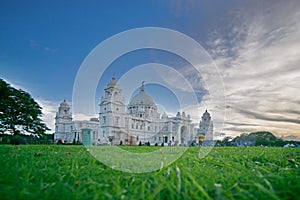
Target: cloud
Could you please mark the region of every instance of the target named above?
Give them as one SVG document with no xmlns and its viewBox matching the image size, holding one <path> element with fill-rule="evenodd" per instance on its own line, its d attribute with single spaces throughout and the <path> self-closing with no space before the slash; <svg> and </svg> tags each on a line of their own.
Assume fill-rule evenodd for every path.
<svg viewBox="0 0 300 200">
<path fill-rule="evenodd" d="M 300 138 L 296 136 L 292 135 L 287 135 L 289 136 L 284 136 L 280 138 L 287 141 L 300 141 Z"/>
<path fill-rule="evenodd" d="M 36 41 L 34 40 L 30 40 L 30 42 L 29 46 L 34 49 L 42 50 L 46 52 L 52 53 L 56 53 L 58 50 L 58 48 L 51 48 L 47 46 L 42 45 Z"/>
<path fill-rule="evenodd" d="M 270 113 L 263 114 L 254 112 L 247 110 L 240 110 L 239 112 L 243 114 L 244 115 L 249 116 L 247 117 L 252 118 L 260 120 L 275 122 L 286 122 L 291 123 L 300 124 L 300 120 L 298 119 L 293 119 L 284 117 L 281 113 L 269 114 Z"/>
<path fill-rule="evenodd" d="M 214 60 L 219 69 L 224 82 L 226 97 L 226 118 L 225 125 L 223 130 L 228 134 L 235 135 L 245 132 L 251 132 L 263 130 L 267 130 L 279 135 L 292 135 L 300 136 L 300 106 L 299 108 L 300 98 L 299 94 L 300 76 L 300 5 L 300 1 L 252 1 L 247 3 L 240 3 L 236 6 L 231 8 L 225 16 L 213 28 L 206 43 L 207 49 Z M 209 93 L 205 93 L 200 106 L 203 110 L 204 105 L 209 105 Z M 215 88 L 214 85 L 210 85 L 210 90 Z M 205 72 L 209 75 L 209 70 Z M 190 73 L 191 78 L 194 75 Z"/>
<path fill-rule="evenodd" d="M 60 102 L 51 101 L 43 99 L 36 99 L 37 103 L 42 107 L 42 112 L 43 114 L 42 119 L 47 126 L 47 127 L 51 129 L 48 133 L 54 133 L 55 129 L 55 120 L 56 112 L 58 111 L 58 107 L 60 103 Z"/>
<path fill-rule="evenodd" d="M 226 130 L 233 133 L 239 131 L 245 130 L 250 131 L 263 130 L 266 126 L 279 135 L 293 133 L 299 135 L 300 125 L 300 121 L 298 117 L 300 112 L 299 104 L 300 96 L 295 94 L 300 92 L 298 85 L 300 85 L 300 72 L 299 68 L 300 62 L 300 23 L 298 19 L 300 18 L 299 2 L 275 2 L 272 4 L 267 4 L 259 8 L 260 4 L 256 4 L 249 8 L 240 8 L 234 17 L 243 19 L 243 22 L 239 22 L 231 25 L 229 36 L 221 30 L 216 30 L 217 36 L 209 41 L 210 51 L 221 71 L 226 89 L 226 93 L 227 103 L 230 108 L 227 112 L 228 114 Z M 247 126 L 241 130 L 235 126 L 228 126 L 231 124 L 238 124 L 243 121 L 250 122 L 256 126 L 251 128 Z"/>
<path fill-rule="evenodd" d="M 193 11 L 195 4 L 198 2 L 195 0 L 191 0 L 187 3 L 183 1 L 177 0 L 171 0 L 170 2 L 171 10 L 176 17 L 180 17 L 184 14 L 189 13 L 192 9 Z"/>
</svg>

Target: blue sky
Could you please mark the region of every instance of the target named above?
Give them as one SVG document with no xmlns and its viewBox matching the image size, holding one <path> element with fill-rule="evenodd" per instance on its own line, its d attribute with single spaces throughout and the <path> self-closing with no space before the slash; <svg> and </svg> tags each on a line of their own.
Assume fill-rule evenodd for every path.
<svg viewBox="0 0 300 200">
<path fill-rule="evenodd" d="M 162 27 L 179 31 L 189 36 L 201 44 L 207 51 L 217 65 L 224 83 L 227 109 L 227 113 L 223 132 L 234 135 L 244 132 L 263 130 L 269 130 L 278 135 L 299 135 L 300 125 L 300 101 L 299 96 L 300 72 L 299 68 L 300 48 L 300 5 L 299 1 L 258 0 L 250 1 L 182 1 L 176 0 L 162 1 L 12 1 L 1 0 L 0 5 L 0 67 L 1 77 L 15 86 L 30 92 L 34 98 L 38 100 L 44 109 L 45 119 L 49 127 L 53 127 L 53 119 L 59 102 L 65 98 L 71 102 L 73 85 L 78 69 L 85 58 L 99 43 L 112 36 L 126 30 L 143 27 Z M 198 85 L 198 98 L 201 104 L 200 108 L 196 108 L 191 105 L 184 108 L 186 112 L 191 114 L 197 123 L 200 117 L 198 112 L 203 113 L 209 99 L 206 89 L 201 80 L 195 79 L 186 62 L 174 55 L 156 50 L 141 50 L 124 55 L 114 62 L 99 82 L 96 98 L 100 98 L 102 90 L 113 75 L 119 78 L 133 67 L 144 63 L 155 62 L 171 66 L 185 75 L 193 86 Z M 161 88 L 149 84 L 145 87 L 157 103 L 164 105 L 169 113 L 176 113 L 178 105 L 170 93 Z"/>
</svg>

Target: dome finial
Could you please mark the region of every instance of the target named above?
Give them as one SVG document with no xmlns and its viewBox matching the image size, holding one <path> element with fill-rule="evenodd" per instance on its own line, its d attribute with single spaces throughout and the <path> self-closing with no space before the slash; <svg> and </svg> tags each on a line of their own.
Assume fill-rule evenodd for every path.
<svg viewBox="0 0 300 200">
<path fill-rule="evenodd" d="M 141 91 L 144 91 L 144 85 L 145 81 L 142 81 Z"/>
<path fill-rule="evenodd" d="M 69 107 L 69 105 L 66 100 L 65 97 L 63 101 L 60 105 L 60 107 Z"/>
</svg>

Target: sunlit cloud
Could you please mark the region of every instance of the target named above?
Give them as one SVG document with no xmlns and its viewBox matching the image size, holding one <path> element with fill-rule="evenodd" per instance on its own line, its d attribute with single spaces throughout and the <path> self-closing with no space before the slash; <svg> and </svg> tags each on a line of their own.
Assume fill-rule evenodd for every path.
<svg viewBox="0 0 300 200">
<path fill-rule="evenodd" d="M 286 135 L 297 135 L 300 139 L 300 116 L 299 97 L 300 73 L 299 67 L 300 65 L 300 1 L 290 1 L 286 2 L 282 1 L 253 1 L 232 7 L 224 17 L 218 21 L 216 28 L 210 30 L 209 37 L 205 44 L 208 50 L 219 70 L 224 83 L 226 98 L 226 118 L 223 130 L 226 134 L 235 136 L 244 132 L 251 132 L 264 130 L 274 132 L 277 136 Z M 221 116 L 214 116 L 214 110 L 219 108 L 210 104 L 210 91 L 217 89 L 214 84 L 205 85 L 205 78 L 216 80 L 218 75 L 211 70 L 213 66 L 207 66 L 200 64 L 195 68 L 203 73 L 200 80 L 195 78 L 195 73 L 188 68 L 182 68 L 181 72 L 187 77 L 190 83 L 194 80 L 193 86 L 201 84 L 203 95 L 200 105 L 190 105 L 185 108 L 195 121 L 200 120 L 199 112 L 203 110 L 208 109 L 212 112 L 212 116 L 220 119 Z M 185 4 L 174 1 L 173 4 L 178 15 L 188 9 Z M 197 29 L 197 20 L 190 24 Z M 171 76 L 166 77 L 171 79 Z"/>
<path fill-rule="evenodd" d="M 237 23 L 230 24 L 230 32 L 225 33 L 223 29 L 215 29 L 215 34 L 208 43 L 212 55 L 221 72 L 225 84 L 227 105 L 227 118 L 224 130 L 229 133 L 236 134 L 243 132 L 247 132 L 263 130 L 268 130 L 273 132 L 278 135 L 285 135 L 294 134 L 299 136 L 300 125 L 299 114 L 299 105 L 300 99 L 299 95 L 300 73 L 299 69 L 300 63 L 300 24 L 299 20 L 300 14 L 299 6 L 295 6 L 294 2 L 275 2 L 264 7 L 255 7 L 261 4 L 252 5 L 254 7 L 241 8 L 232 16 L 243 20 L 231 20 Z"/>
<path fill-rule="evenodd" d="M 60 102 L 51 101 L 42 99 L 36 99 L 37 103 L 42 107 L 42 112 L 43 114 L 42 119 L 49 129 L 48 133 L 54 133 L 55 121 L 56 112 L 58 111 L 58 107 Z"/>
</svg>

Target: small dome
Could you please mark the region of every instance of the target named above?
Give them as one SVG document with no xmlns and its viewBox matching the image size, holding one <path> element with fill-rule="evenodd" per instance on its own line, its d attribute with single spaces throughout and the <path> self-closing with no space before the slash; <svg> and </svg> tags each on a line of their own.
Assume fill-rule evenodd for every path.
<svg viewBox="0 0 300 200">
<path fill-rule="evenodd" d="M 168 115 L 164 112 L 162 116 L 163 119 L 168 118 Z"/>
<path fill-rule="evenodd" d="M 204 118 L 210 118 L 211 117 L 209 111 L 208 113 L 207 109 L 203 115 Z"/>
<path fill-rule="evenodd" d="M 151 96 L 150 96 L 145 92 L 143 84 L 142 86 L 139 93 L 134 96 L 131 100 L 129 104 L 129 106 L 141 105 L 150 106 L 154 106 L 154 107 L 156 106 Z"/>
<path fill-rule="evenodd" d="M 108 83 L 107 88 L 119 88 L 119 86 L 115 78 L 116 77 L 112 77 L 112 80 Z"/>
<path fill-rule="evenodd" d="M 60 107 L 69 107 L 69 105 L 66 101 L 65 98 L 64 100 L 60 105 Z"/>
</svg>

